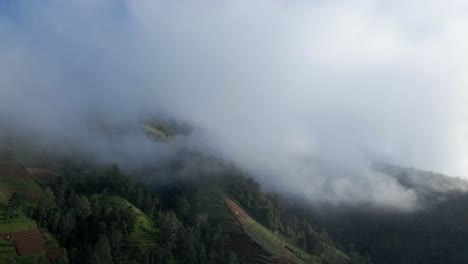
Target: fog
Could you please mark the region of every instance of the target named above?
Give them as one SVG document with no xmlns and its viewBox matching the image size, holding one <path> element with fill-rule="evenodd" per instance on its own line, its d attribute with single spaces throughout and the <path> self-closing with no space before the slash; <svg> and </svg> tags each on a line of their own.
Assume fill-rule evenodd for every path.
<svg viewBox="0 0 468 264">
<path fill-rule="evenodd" d="M 268 189 L 293 194 L 313 202 L 340 204 L 368 203 L 407 209 L 416 206 L 416 194 L 399 185 L 394 179 L 370 169 L 372 163 L 380 162 L 426 169 L 463 177 L 468 175 L 467 104 L 468 28 L 467 5 L 461 1 L 318 1 L 135 1 L 87 0 L 13 1 L 0 2 L 0 133 L 34 141 L 63 156 L 79 152 L 104 162 L 117 162 L 121 165 L 145 166 L 169 157 L 182 148 L 195 149 L 221 158 L 250 173 Z M 160 114 L 191 124 L 194 129 L 190 135 L 176 137 L 166 142 L 153 142 L 138 128 L 145 117 Z M 96 132 L 100 126 L 120 127 L 123 132 L 111 137 Z"/>
</svg>

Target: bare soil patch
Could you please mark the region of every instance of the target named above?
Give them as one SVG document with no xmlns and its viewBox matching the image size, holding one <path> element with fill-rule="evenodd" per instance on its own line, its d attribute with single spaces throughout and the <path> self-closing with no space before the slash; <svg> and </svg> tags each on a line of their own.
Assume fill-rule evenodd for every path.
<svg viewBox="0 0 468 264">
<path fill-rule="evenodd" d="M 6 165 L 2 165 L 1 167 L 0 165 L 0 177 L 7 178 L 29 179 L 32 179 L 31 175 L 27 173 L 25 169 L 23 167 L 17 166 Z"/>
<path fill-rule="evenodd" d="M 251 219 L 252 219 L 237 203 L 230 199 L 225 199 L 225 201 L 228 206 L 233 213 L 236 218 L 242 223 L 246 222 Z"/>
<path fill-rule="evenodd" d="M 44 247 L 46 240 L 38 229 L 32 229 L 24 231 L 9 234 L 9 240 L 15 244 L 17 251 L 20 256 L 27 255 L 32 255 L 40 253 L 44 251 Z"/>
</svg>

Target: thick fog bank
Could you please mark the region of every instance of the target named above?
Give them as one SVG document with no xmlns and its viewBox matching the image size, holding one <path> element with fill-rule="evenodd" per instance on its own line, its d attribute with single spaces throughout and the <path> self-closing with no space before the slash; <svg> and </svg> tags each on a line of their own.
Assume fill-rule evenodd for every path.
<svg viewBox="0 0 468 264">
<path fill-rule="evenodd" d="M 369 203 L 407 209 L 416 206 L 415 192 L 404 187 L 394 178 L 370 169 L 373 162 L 378 161 L 438 171 L 464 177 L 468 168 L 466 82 L 468 59 L 467 5 L 458 1 L 344 1 L 188 1 L 97 1 L 87 0 L 17 1 L 7 0 L 0 3 L 0 130 L 2 134 L 34 139 L 60 153 L 82 152 L 105 162 L 113 161 L 141 166 L 163 159 L 182 148 L 197 149 L 226 160 L 249 172 L 268 188 L 297 195 L 311 201 L 345 204 Z M 192 124 L 192 134 L 163 143 L 153 142 L 138 128 L 144 119 L 158 113 Z M 120 132 L 111 137 L 101 131 L 103 127 L 117 127 Z"/>
</svg>

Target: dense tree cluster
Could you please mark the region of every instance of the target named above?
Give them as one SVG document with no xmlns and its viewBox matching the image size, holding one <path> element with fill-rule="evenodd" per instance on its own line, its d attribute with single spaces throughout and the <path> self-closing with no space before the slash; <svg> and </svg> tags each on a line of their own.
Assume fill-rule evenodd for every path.
<svg viewBox="0 0 468 264">
<path fill-rule="evenodd" d="M 115 165 L 107 169 L 89 170 L 84 171 L 78 167 L 68 166 L 62 169 L 64 175 L 48 182 L 42 182 L 43 194 L 40 200 L 32 207 L 17 206 L 24 201 L 21 196 L 16 194 L 11 196 L 8 206 L 13 216 L 16 208 L 27 208 L 23 211 L 42 227 L 48 230 L 67 251 L 67 255 L 60 259 L 60 263 L 83 263 L 102 264 L 113 263 L 130 264 L 137 263 L 150 264 L 154 263 L 171 264 L 227 264 L 242 263 L 230 247 L 230 237 L 220 226 L 210 222 L 207 214 L 203 213 L 204 204 L 200 198 L 200 192 L 219 192 L 233 196 L 254 218 L 272 231 L 280 233 L 296 246 L 315 256 L 319 256 L 323 263 L 349 264 L 371 264 L 370 257 L 359 247 L 344 251 L 349 253 L 349 262 L 335 252 L 339 247 L 323 228 L 314 227 L 311 220 L 302 212 L 283 206 L 280 197 L 276 194 L 263 192 L 259 184 L 231 167 L 223 169 L 219 175 L 204 175 L 176 180 L 171 183 L 160 184 L 137 181 L 135 177 L 130 177 L 121 172 L 119 166 Z M 123 204 L 117 205 L 105 201 L 113 197 Z"/>
<path fill-rule="evenodd" d="M 228 246 L 229 238 L 219 226 L 211 226 L 203 215 L 192 214 L 188 211 L 197 203 L 193 199 L 189 202 L 185 195 L 191 195 L 190 191 L 185 194 L 178 188 L 167 188 L 163 190 L 151 190 L 120 172 L 117 166 L 113 166 L 110 170 L 81 173 L 69 170 L 65 172 L 64 176 L 49 184 L 45 185 L 45 196 L 29 214 L 42 226 L 48 229 L 67 250 L 69 263 L 90 263 L 94 264 L 115 263 L 168 263 L 195 264 L 199 263 L 226 264 L 238 263 L 237 257 Z M 137 216 L 132 208 L 120 208 L 101 203 L 99 199 L 99 195 L 112 195 L 124 198 L 143 211 L 151 220 L 154 225 L 154 231 L 146 234 L 149 245 L 138 244 L 138 238 L 131 235 L 138 222 Z M 157 196 L 163 197 L 161 201 Z"/>
</svg>

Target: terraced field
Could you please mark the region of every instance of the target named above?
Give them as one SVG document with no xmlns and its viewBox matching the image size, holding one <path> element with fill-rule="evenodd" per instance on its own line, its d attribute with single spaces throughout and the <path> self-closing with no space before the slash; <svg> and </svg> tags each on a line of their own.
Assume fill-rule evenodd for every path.
<svg viewBox="0 0 468 264">
<path fill-rule="evenodd" d="M 56 177 L 61 175 L 56 171 L 46 167 L 34 167 L 24 166 L 20 163 L 15 161 L 0 161 L 0 177 L 5 178 L 23 179 L 28 180 L 40 180 L 46 178 Z"/>
<path fill-rule="evenodd" d="M 16 162 L 11 161 L 9 162 L 0 162 L 0 203 L 6 204 L 11 195 L 15 192 L 22 194 L 25 198 L 29 199 L 34 200 L 40 199 L 43 193 L 41 187 L 37 184 L 36 180 L 40 180 L 45 177 L 50 177 L 50 174 L 44 174 L 50 169 L 42 168 L 36 168 L 32 171 L 36 174 L 29 174 L 26 169 Z"/>
<path fill-rule="evenodd" d="M 43 194 L 42 190 L 38 184 L 34 181 L 22 179 L 10 178 L 0 178 L 0 203 L 6 204 L 8 200 L 15 191 L 20 194 L 27 199 L 36 200 L 41 198 Z"/>
<path fill-rule="evenodd" d="M 39 254 L 44 252 L 45 239 L 42 234 L 37 228 L 28 230 L 17 232 L 11 234 L 11 240 L 16 246 L 19 256 L 32 255 Z"/>
<path fill-rule="evenodd" d="M 24 199 L 22 205 L 26 210 L 35 204 L 44 194 L 42 187 L 37 183 L 39 181 L 59 176 L 56 171 L 37 165 L 27 169 L 18 161 L 11 159 L 2 159 L 0 162 L 0 264 L 21 263 L 50 263 L 47 258 L 52 259 L 51 256 L 60 256 L 67 253 L 57 245 L 48 249 L 46 257 L 46 253 L 45 242 L 50 239 L 43 236 L 35 221 L 30 218 L 19 207 L 7 220 L 7 207 L 8 201 L 13 193 L 19 193 Z"/>
<path fill-rule="evenodd" d="M 201 203 L 196 213 L 201 214 L 206 214 L 208 217 L 208 221 L 212 224 L 219 224 L 223 229 L 223 231 L 229 234 L 231 238 L 230 244 L 233 251 L 237 254 L 238 258 L 248 264 L 273 264 L 273 257 L 265 251 L 251 240 L 249 238 L 244 232 L 238 221 L 234 218 L 232 213 L 226 205 L 223 197 L 215 192 L 206 192 L 200 196 Z"/>
<path fill-rule="evenodd" d="M 273 256 L 275 263 L 298 263 L 302 264 L 309 263 L 319 263 L 318 259 L 313 257 L 298 249 L 296 249 L 291 245 L 289 245 L 285 239 L 278 235 L 273 233 L 255 220 L 242 208 L 234 201 L 228 197 L 223 200 L 239 223 L 245 233 L 249 238 L 263 249 Z"/>
<path fill-rule="evenodd" d="M 1 259 L 4 259 L 6 257 L 13 257 L 17 256 L 16 249 L 13 243 L 9 241 L 4 240 L 0 240 L 0 264 L 1 262 L 2 264 Z"/>
<path fill-rule="evenodd" d="M 45 254 L 45 244 L 46 240 L 42 233 L 37 229 L 30 229 L 18 232 L 9 232 L 0 234 L 0 264 L 23 263 L 51 263 Z"/>
<path fill-rule="evenodd" d="M 222 200 L 220 196 L 214 193 L 206 193 L 200 196 L 200 200 L 201 202 L 197 213 L 205 213 L 208 217 L 208 221 L 213 224 L 217 225 L 218 224 L 222 226 L 223 230 L 229 233 L 242 235 L 243 232 L 240 226 L 235 220 L 229 210 L 225 205 Z"/>
</svg>

